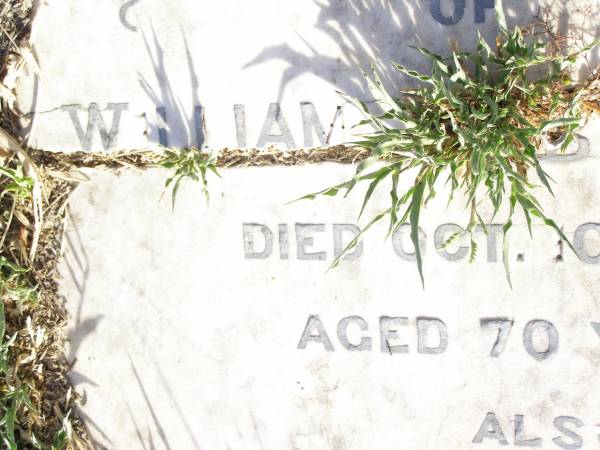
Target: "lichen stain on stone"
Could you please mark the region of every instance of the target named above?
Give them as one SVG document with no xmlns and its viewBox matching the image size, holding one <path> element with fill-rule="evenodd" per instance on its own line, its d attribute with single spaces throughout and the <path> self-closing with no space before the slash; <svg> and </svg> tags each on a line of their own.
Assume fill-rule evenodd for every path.
<svg viewBox="0 0 600 450">
<path fill-rule="evenodd" d="M 550 400 L 555 404 L 557 404 L 563 401 L 564 397 L 563 392 L 559 391 L 560 390 L 556 390 L 552 392 L 551 392 L 549 398 L 550 396 Z"/>
<path fill-rule="evenodd" d="M 333 436 L 333 437 L 330 441 L 330 448 L 333 450 L 345 450 L 348 448 L 345 442 L 345 440 L 343 436 L 338 434 L 338 435 Z"/>
<path fill-rule="evenodd" d="M 533 418 L 537 421 L 542 422 L 548 422 L 552 421 L 555 416 L 554 410 L 550 406 L 545 398 L 539 401 L 529 408 L 528 409 L 528 416 Z"/>
<path fill-rule="evenodd" d="M 600 353 L 598 350 L 598 345 L 594 348 L 582 349 L 578 349 L 575 353 L 585 359 L 592 367 L 596 369 L 595 371 L 600 371 Z M 597 341 L 600 343 L 600 340 Z M 594 374 L 589 374 L 592 375 Z"/>
</svg>

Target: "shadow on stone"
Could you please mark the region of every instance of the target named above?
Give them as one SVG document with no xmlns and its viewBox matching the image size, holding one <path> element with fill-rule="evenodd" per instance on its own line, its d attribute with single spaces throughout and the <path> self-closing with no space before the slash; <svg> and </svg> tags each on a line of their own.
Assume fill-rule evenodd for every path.
<svg viewBox="0 0 600 450">
<path fill-rule="evenodd" d="M 373 97 L 359 68 L 367 68 L 372 64 L 378 72 L 385 86 L 392 91 L 412 86 L 414 82 L 392 68 L 392 62 L 400 62 L 418 70 L 428 70 L 428 61 L 408 46 L 423 46 L 443 54 L 448 52 L 448 39 L 452 39 L 465 49 L 474 48 L 478 30 L 492 43 L 498 31 L 493 10 L 494 1 L 476 0 L 469 2 L 458 0 L 451 2 L 436 0 L 419 1 L 355 0 L 314 0 L 321 10 L 314 27 L 322 32 L 323 39 L 333 40 L 339 45 L 344 59 L 319 52 L 319 41 L 312 42 L 300 36 L 310 54 L 306 55 L 284 43 L 269 46 L 245 64 L 246 68 L 276 60 L 286 61 L 288 65 L 281 78 L 278 96 L 280 102 L 290 82 L 307 73 L 311 73 L 334 83 L 343 93 L 365 100 Z M 533 22 L 538 8 L 538 1 L 525 2 L 505 1 L 507 20 L 525 25 Z M 331 73 L 342 73 L 345 77 L 332 79 Z"/>
<path fill-rule="evenodd" d="M 155 29 L 151 25 L 152 35 L 150 39 L 145 32 L 141 32 L 145 49 L 152 63 L 155 79 L 158 89 L 154 89 L 150 81 L 138 72 L 140 86 L 156 108 L 156 124 L 146 117 L 148 128 L 158 129 L 158 143 L 164 146 L 173 145 L 170 141 L 170 134 L 174 135 L 174 140 L 183 141 L 183 146 L 194 146 L 202 148 L 206 140 L 206 133 L 203 120 L 204 112 L 198 93 L 199 83 L 193 60 L 185 33 L 181 30 L 182 40 L 185 46 L 186 58 L 186 63 L 189 74 L 192 91 L 192 104 L 194 108 L 193 114 L 189 114 L 176 93 L 169 79 L 166 67 L 164 50 L 157 36 Z"/>
</svg>

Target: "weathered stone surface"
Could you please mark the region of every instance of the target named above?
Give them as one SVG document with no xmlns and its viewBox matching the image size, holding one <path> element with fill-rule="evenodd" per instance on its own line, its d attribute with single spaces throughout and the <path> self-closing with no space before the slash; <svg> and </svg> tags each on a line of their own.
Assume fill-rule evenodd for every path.
<svg viewBox="0 0 600 450">
<path fill-rule="evenodd" d="M 426 59 L 406 46 L 421 45 L 446 54 L 450 38 L 465 48 L 473 48 L 478 30 L 492 42 L 498 31 L 493 11 L 493 0 L 429 0 L 425 1 L 331 0 L 320 2 L 282 2 L 278 0 L 243 2 L 234 0 L 210 1 L 184 0 L 169 3 L 153 0 L 83 2 L 75 0 L 65 0 L 44 5 L 35 24 L 35 46 L 40 59 L 41 74 L 24 80 L 19 92 L 22 111 L 34 114 L 30 143 L 36 147 L 60 151 L 107 151 L 156 146 L 159 142 L 173 146 L 258 147 L 302 148 L 350 141 L 358 114 L 335 91 L 341 91 L 368 101 L 372 96 L 358 67 L 368 67 L 372 60 L 390 88 L 407 86 L 411 82 L 391 69 L 392 60 L 424 71 L 430 67 Z M 510 22 L 531 23 L 539 5 L 547 2 L 504 0 Z M 551 2 L 564 26 L 586 1 Z M 595 14 L 586 22 L 591 28 L 597 21 Z"/>
<path fill-rule="evenodd" d="M 599 307 L 600 195 L 598 158 L 545 165 L 560 187 L 556 199 L 541 195 L 548 211 L 580 245 L 582 259 L 559 247 L 555 233 L 535 225 L 533 242 L 520 222 L 511 235 L 510 256 L 514 289 L 507 287 L 502 266 L 500 233 L 494 245 L 480 232 L 477 262 L 468 265 L 458 246 L 436 250 L 436 233 L 454 230 L 441 224 L 465 224 L 460 200 L 446 211 L 443 189 L 424 214 L 426 290 L 421 288 L 407 235 L 384 241 L 385 224 L 366 235 L 361 254 L 328 271 L 336 244 L 336 229 L 346 243 L 356 219 L 361 200 L 359 191 L 348 200 L 327 198 L 285 205 L 288 201 L 352 175 L 353 167 L 335 165 L 224 170 L 222 180 L 211 179 L 211 206 L 205 206 L 198 185 L 184 185 L 174 213 L 167 198 L 159 201 L 166 172 L 93 173 L 91 183 L 80 187 L 73 198 L 61 287 L 72 313 L 70 358 L 76 359 L 72 379 L 88 400 L 82 408 L 92 434 L 102 448 L 117 449 L 368 449 L 496 449 L 505 438 L 508 445 L 546 448 L 597 448 L 600 432 L 598 372 L 600 365 Z M 388 199 L 383 192 L 367 214 L 383 209 Z"/>
</svg>

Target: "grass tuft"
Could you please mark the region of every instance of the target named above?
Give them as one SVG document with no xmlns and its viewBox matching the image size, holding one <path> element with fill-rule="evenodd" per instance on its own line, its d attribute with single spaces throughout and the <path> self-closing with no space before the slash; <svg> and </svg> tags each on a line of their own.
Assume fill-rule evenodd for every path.
<svg viewBox="0 0 600 450">
<path fill-rule="evenodd" d="M 368 184 L 359 218 L 373 194 L 386 179 L 391 185 L 389 208 L 374 217 L 360 233 L 332 263 L 335 267 L 373 224 L 385 218 L 389 219 L 388 236 L 409 221 L 419 275 L 424 285 L 423 264 L 418 234 L 421 211 L 436 194 L 434 186 L 443 177 L 451 188 L 449 202 L 457 192 L 464 194 L 469 215 L 464 234 L 470 235 L 470 260 L 474 260 L 477 250 L 473 234 L 479 224 L 486 231 L 488 226 L 480 214 L 481 202 L 486 201 L 493 206 L 492 219 L 507 203 L 510 208 L 503 227 L 505 272 L 510 285 L 507 251 L 508 235 L 516 208 L 523 212 L 530 228 L 532 219 L 538 219 L 551 228 L 574 250 L 572 245 L 555 221 L 546 216 L 534 193 L 536 186 L 529 176 L 533 169 L 541 184 L 551 193 L 551 179 L 541 166 L 536 150 L 544 136 L 561 137 L 563 151 L 573 142 L 575 130 L 582 124 L 582 102 L 585 86 L 571 81 L 569 71 L 581 52 L 591 49 L 598 41 L 578 52 L 565 55 L 547 55 L 545 42 L 537 40 L 531 29 L 517 27 L 509 31 L 499 1 L 498 16 L 500 32 L 494 49 L 479 35 L 476 52 L 463 52 L 453 45 L 447 58 L 420 47 L 411 47 L 431 61 L 431 73 L 423 74 L 394 62 L 394 66 L 400 74 L 417 80 L 420 87 L 393 95 L 387 92 L 375 69 L 363 73 L 384 112 L 376 115 L 361 100 L 347 97 L 367 118 L 357 125 L 371 125 L 375 131 L 362 136 L 357 144 L 368 150 L 371 156 L 360 163 L 352 179 L 302 197 L 310 200 L 318 196 L 334 196 L 343 191 L 347 194 L 359 184 Z M 403 191 L 399 189 L 400 177 L 413 177 L 410 187 Z M 544 73 L 533 80 L 532 73 Z"/>
<path fill-rule="evenodd" d="M 201 182 L 202 191 L 208 204 L 209 200 L 209 194 L 208 187 L 207 172 L 211 171 L 220 178 L 216 165 L 216 153 L 212 153 L 208 154 L 197 148 L 191 147 L 192 148 L 168 149 L 165 150 L 165 156 L 159 165 L 164 168 L 171 169 L 173 172 L 172 176 L 168 178 L 165 184 L 165 189 L 172 185 L 172 208 L 175 209 L 176 198 L 181 183 L 185 178 L 196 182 Z"/>
</svg>

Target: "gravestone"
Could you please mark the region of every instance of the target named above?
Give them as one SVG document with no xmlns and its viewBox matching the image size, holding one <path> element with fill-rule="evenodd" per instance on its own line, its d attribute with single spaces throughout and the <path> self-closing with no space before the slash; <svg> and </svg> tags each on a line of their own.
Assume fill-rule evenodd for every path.
<svg viewBox="0 0 600 450">
<path fill-rule="evenodd" d="M 307 148 L 351 141 L 353 125 L 362 117 L 336 91 L 368 101 L 373 98 L 359 69 L 374 64 L 388 88 L 406 88 L 412 81 L 392 69 L 392 61 L 420 70 L 430 69 L 427 60 L 408 45 L 424 46 L 444 55 L 451 39 L 464 49 L 474 49 L 478 31 L 492 43 L 497 33 L 493 0 L 355 1 L 296 2 L 284 5 L 276 0 L 263 0 L 246 4 L 233 0 L 215 2 L 179 1 L 175 7 L 156 0 L 106 1 L 92 5 L 67 1 L 42 7 L 32 31 L 42 73 L 24 79 L 19 94 L 21 108 L 31 120 L 31 146 L 56 151 L 111 151 L 164 145 L 221 148 L 269 147 Z M 531 23 L 541 3 L 505 0 L 509 23 Z M 557 14 L 566 22 L 579 9 L 558 1 Z"/>
<path fill-rule="evenodd" d="M 386 225 L 376 226 L 336 269 L 327 270 L 335 257 L 365 222 L 356 218 L 362 199 L 360 190 L 347 199 L 322 199 L 286 204 L 291 200 L 351 177 L 355 168 L 336 164 L 223 170 L 223 179 L 210 178 L 211 204 L 207 206 L 197 185 L 182 186 L 175 211 L 162 199 L 165 170 L 111 172 L 89 170 L 90 182 L 79 187 L 72 198 L 61 269 L 61 289 L 71 313 L 68 356 L 73 363 L 72 383 L 84 397 L 79 411 L 99 449 L 395 449 L 596 448 L 600 446 L 600 390 L 596 380 L 600 365 L 600 290 L 599 129 L 591 123 L 565 156 L 547 147 L 544 164 L 559 186 L 557 198 L 538 193 L 548 215 L 556 218 L 578 251 L 570 254 L 552 231 L 536 224 L 531 240 L 524 220 L 516 219 L 509 250 L 513 289 L 506 282 L 502 259 L 501 220 L 476 234 L 479 252 L 473 264 L 466 264 L 466 243 L 459 240 L 445 249 L 442 243 L 466 223 L 460 198 L 446 209 L 444 185 L 423 216 L 421 236 L 425 263 L 425 288 L 421 287 L 406 227 L 385 240 Z M 428 64 L 406 45 L 421 45 L 443 53 L 449 37 L 468 50 L 479 32 L 491 42 L 498 32 L 491 0 L 281 2 L 273 0 L 169 3 L 147 0 L 80 2 L 69 0 L 44 5 L 33 27 L 41 71 L 21 82 L 20 108 L 29 113 L 30 145 L 50 151 L 110 151 L 192 145 L 208 149 L 322 147 L 352 140 L 360 116 L 335 90 L 369 101 L 371 95 L 358 68 L 373 62 L 389 88 L 405 87 L 409 81 L 390 71 L 391 60 L 425 71 Z M 530 23 L 540 5 L 536 2 L 504 1 L 511 23 Z M 364 214 L 367 219 L 385 208 L 388 200 L 382 192 Z M 572 2 L 557 5 L 566 22 L 577 9 Z"/>
</svg>

